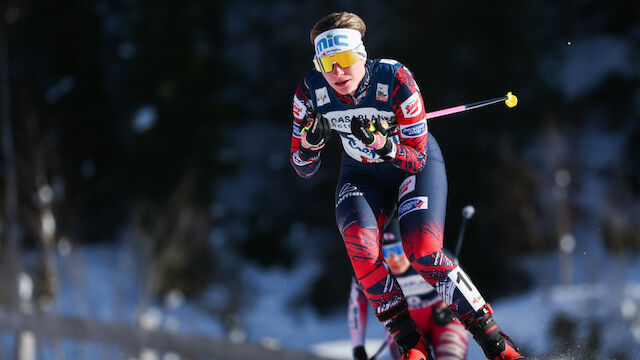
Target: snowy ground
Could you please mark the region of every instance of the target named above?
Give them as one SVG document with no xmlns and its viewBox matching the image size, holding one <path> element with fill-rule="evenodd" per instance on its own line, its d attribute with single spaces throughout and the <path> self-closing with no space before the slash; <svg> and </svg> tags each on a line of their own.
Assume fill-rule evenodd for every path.
<svg viewBox="0 0 640 360">
<path fill-rule="evenodd" d="M 600 321 L 602 358 L 610 360 L 611 349 L 626 349 L 629 354 L 640 354 L 640 260 L 628 259 L 622 262 L 612 258 L 606 258 L 601 262 L 607 265 L 591 270 L 599 272 L 601 281 L 563 286 L 543 286 L 538 284 L 528 293 L 492 301 L 496 320 L 511 337 L 535 359 L 580 359 L 573 354 L 563 357 L 545 355 L 557 345 L 548 334 L 557 314 L 565 314 L 575 321 L 576 330 L 573 340 L 578 351 L 580 346 L 585 346 L 590 324 Z M 187 301 L 180 301 L 173 304 L 156 304 L 140 310 L 140 282 L 132 277 L 132 261 L 118 247 L 91 246 L 74 250 L 73 254 L 58 260 L 61 294 L 51 311 L 70 315 L 95 317 L 103 320 L 132 323 L 136 313 L 151 313 L 159 327 L 173 331 L 221 338 L 227 336 L 219 321 L 212 318 Z M 248 305 L 242 316 L 243 333 L 235 338 L 276 347 L 298 349 L 337 359 L 350 359 L 349 335 L 346 318 L 346 303 L 348 290 L 335 295 L 345 299 L 345 307 L 328 316 L 320 317 L 307 307 L 293 311 L 290 302 L 310 283 L 309 279 L 321 269 L 309 262 L 304 261 L 290 272 L 277 267 L 266 269 L 247 265 L 244 280 L 255 288 L 254 302 Z M 368 350 L 372 355 L 384 339 L 383 328 L 370 312 L 367 326 Z M 532 268 L 554 270 L 553 254 L 543 258 L 529 258 Z M 93 344 L 81 351 L 88 357 L 105 353 L 105 349 Z M 467 359 L 483 359 L 482 352 L 472 340 Z M 0 346 L 10 346 L 10 341 L 1 337 Z M 590 261 L 574 261 L 574 266 L 581 267 Z M 45 352 L 37 359 L 54 359 Z M 629 355 L 628 359 L 640 359 L 640 355 Z M 390 359 L 386 351 L 380 359 Z M 78 267 L 83 267 L 85 271 L 77 272 Z"/>
<path fill-rule="evenodd" d="M 547 290 L 535 290 L 519 296 L 494 302 L 495 318 L 501 326 L 518 344 L 536 356 L 541 356 L 553 349 L 554 342 L 548 334 L 555 315 L 560 313 L 572 316 L 581 324 L 594 318 L 610 321 L 603 329 L 605 349 L 618 345 L 626 346 L 624 340 L 631 338 L 631 331 L 627 321 L 611 320 L 612 313 L 628 311 L 614 306 L 598 307 L 593 304 L 602 304 L 610 293 L 610 288 L 603 284 L 596 285 L 577 285 L 565 287 L 558 287 Z M 337 359 L 351 359 L 350 355 L 351 347 L 344 313 L 337 313 L 327 318 L 319 319 L 307 313 L 284 322 L 281 326 L 262 329 L 265 336 L 276 336 L 283 346 L 310 349 L 316 354 Z M 367 346 L 368 353 L 372 355 L 379 346 L 383 338 L 382 326 L 378 323 L 374 316 L 370 314 L 367 327 L 370 340 Z M 268 306 L 263 319 L 257 318 L 251 322 L 252 337 L 259 338 L 261 329 L 252 324 L 269 323 L 268 318 L 288 316 L 283 313 L 278 314 L 278 309 Z M 623 289 L 624 298 L 633 300 L 634 304 L 640 303 L 640 283 L 630 284 Z M 483 354 L 479 347 L 471 340 L 467 359 L 483 359 Z M 585 337 L 586 328 L 578 329 L 576 336 L 581 338 Z M 381 359 L 389 359 L 386 351 Z M 581 341 L 576 339 L 579 347 Z"/>
<path fill-rule="evenodd" d="M 590 284 L 579 284 L 566 286 L 538 287 L 524 294 L 492 301 L 496 319 L 503 329 L 524 349 L 535 358 L 546 359 L 579 359 L 579 346 L 585 346 L 589 323 L 596 321 L 601 321 L 603 356 L 618 348 L 628 349 L 630 354 L 637 352 L 640 332 L 632 330 L 640 318 L 637 307 L 640 302 L 640 283 L 632 281 L 640 278 L 635 275 L 640 264 L 628 268 L 627 274 L 630 279 L 620 282 L 615 281 Z M 282 346 L 310 350 L 320 355 L 337 359 L 350 359 L 350 347 L 345 310 L 324 318 L 318 318 L 310 311 L 306 310 L 296 314 L 290 314 L 284 305 L 290 286 L 297 287 L 301 278 L 296 278 L 296 272 L 288 274 L 276 270 L 263 272 L 266 286 L 262 288 L 263 294 L 253 307 L 254 311 L 246 313 L 249 340 L 260 341 L 261 337 L 275 338 Z M 557 344 L 549 334 L 554 319 L 559 313 L 573 318 L 577 325 L 574 339 L 576 347 L 575 352 L 564 357 L 547 355 Z M 371 340 L 367 346 L 369 354 L 375 353 L 383 338 L 383 328 L 369 311 L 367 335 Z M 471 340 L 467 359 L 484 359 L 479 347 Z M 387 351 L 380 359 L 389 359 Z"/>
</svg>

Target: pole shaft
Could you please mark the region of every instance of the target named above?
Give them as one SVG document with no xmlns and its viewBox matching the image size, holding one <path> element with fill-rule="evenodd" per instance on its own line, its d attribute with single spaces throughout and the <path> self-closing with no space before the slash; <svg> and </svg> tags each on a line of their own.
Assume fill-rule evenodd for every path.
<svg viewBox="0 0 640 360">
<path fill-rule="evenodd" d="M 465 217 L 463 217 L 461 224 L 460 230 L 458 236 L 455 249 L 454 256 L 457 259 L 459 259 L 459 256 L 464 237 L 465 227 L 466 229 L 466 223 L 468 219 Z"/>
<path fill-rule="evenodd" d="M 476 102 L 444 109 L 431 112 L 427 113 L 426 114 L 427 119 L 431 119 L 437 117 L 439 117 L 451 114 L 465 111 L 485 106 L 504 101 L 508 98 L 505 96 L 503 97 L 497 98 Z"/>
</svg>

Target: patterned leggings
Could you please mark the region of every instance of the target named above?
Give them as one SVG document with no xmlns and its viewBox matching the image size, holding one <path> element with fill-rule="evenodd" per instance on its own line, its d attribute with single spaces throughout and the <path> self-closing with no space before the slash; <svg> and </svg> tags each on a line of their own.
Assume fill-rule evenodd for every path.
<svg viewBox="0 0 640 360">
<path fill-rule="evenodd" d="M 356 276 L 379 319 L 384 322 L 406 307 L 404 296 L 395 280 L 384 267 L 379 242 L 381 231 L 397 211 L 404 250 L 412 265 L 429 283 L 433 285 L 457 318 L 463 321 L 484 305 L 484 301 L 466 274 L 443 253 L 443 236 L 447 195 L 447 180 L 443 158 L 435 138 L 429 137 L 426 167 L 418 174 L 411 174 L 397 168 L 388 162 L 371 164 L 357 162 L 347 156 L 343 156 L 340 175 L 336 191 L 336 221 L 342 236 Z"/>
</svg>

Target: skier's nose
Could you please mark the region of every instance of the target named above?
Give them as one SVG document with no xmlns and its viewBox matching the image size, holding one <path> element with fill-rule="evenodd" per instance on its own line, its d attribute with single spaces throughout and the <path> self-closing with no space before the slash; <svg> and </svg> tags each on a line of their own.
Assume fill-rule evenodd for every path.
<svg viewBox="0 0 640 360">
<path fill-rule="evenodd" d="M 333 65 L 335 66 L 334 67 L 333 72 L 336 75 L 341 75 L 345 73 L 343 68 L 339 65 L 337 63 Z"/>
</svg>

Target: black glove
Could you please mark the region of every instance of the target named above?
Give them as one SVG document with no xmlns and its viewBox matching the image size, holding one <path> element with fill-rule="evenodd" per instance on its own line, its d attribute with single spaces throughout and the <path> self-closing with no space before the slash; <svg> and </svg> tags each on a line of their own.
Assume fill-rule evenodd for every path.
<svg viewBox="0 0 640 360">
<path fill-rule="evenodd" d="M 354 136 L 365 144 L 369 148 L 373 149 L 380 156 L 386 160 L 392 159 L 395 154 L 395 146 L 391 140 L 387 136 L 387 131 L 388 125 L 386 121 L 380 121 L 379 117 L 372 121 L 365 118 L 351 118 L 351 131 Z"/>
<path fill-rule="evenodd" d="M 328 119 L 317 113 L 315 119 L 306 116 L 302 121 L 300 135 L 301 133 L 301 139 L 300 150 L 308 155 L 315 155 L 325 146 L 329 139 L 331 134 L 331 128 Z"/>
<path fill-rule="evenodd" d="M 432 316 L 432 321 L 436 324 L 440 326 L 445 326 L 455 319 L 456 319 L 455 315 L 452 312 L 446 305 L 443 301 L 441 303 L 433 305 Z"/>
<path fill-rule="evenodd" d="M 366 352 L 364 346 L 358 346 L 353 348 L 353 359 L 356 360 L 368 360 L 368 357 Z"/>
</svg>

